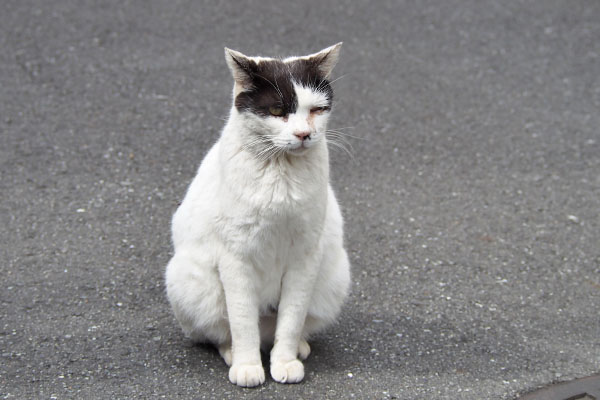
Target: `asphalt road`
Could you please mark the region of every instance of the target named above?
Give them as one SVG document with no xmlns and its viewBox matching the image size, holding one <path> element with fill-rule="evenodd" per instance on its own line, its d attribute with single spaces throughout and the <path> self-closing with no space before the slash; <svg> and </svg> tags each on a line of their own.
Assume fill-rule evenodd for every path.
<svg viewBox="0 0 600 400">
<path fill-rule="evenodd" d="M 268 0 L 242 2 L 9 0 L 0 4 L 0 273 L 0 399 L 115 399 L 119 398 L 216 399 L 511 399 L 538 387 L 600 372 L 600 3 L 596 1 L 308 1 L 290 3 Z M 270 380 L 257 389 L 240 389 L 228 383 L 226 366 L 212 348 L 192 345 L 180 332 L 165 299 L 162 273 L 171 253 L 169 221 L 204 154 L 217 137 L 230 107 L 232 83 L 222 55 L 224 45 L 251 55 L 307 54 L 344 40 L 335 86 L 337 102 L 330 127 L 347 127 L 352 155 L 333 149 L 332 177 L 346 220 L 346 240 L 353 267 L 353 291 L 338 324 L 315 340 L 301 385 L 279 385 Z"/>
</svg>

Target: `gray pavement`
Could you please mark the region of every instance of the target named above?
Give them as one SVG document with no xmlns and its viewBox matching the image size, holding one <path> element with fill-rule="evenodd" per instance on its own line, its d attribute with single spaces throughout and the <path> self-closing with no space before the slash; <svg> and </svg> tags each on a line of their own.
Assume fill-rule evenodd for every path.
<svg viewBox="0 0 600 400">
<path fill-rule="evenodd" d="M 205 398 L 350 399 L 509 399 L 551 383 L 600 372 L 600 5 L 599 1 L 311 1 L 287 3 L 271 0 L 243 2 L 143 1 L 6 1 L 0 7 L 0 275 L 0 398 L 28 399 Z M 340 41 L 345 42 L 336 72 L 336 108 L 330 127 L 348 127 L 353 157 L 333 151 L 332 178 L 345 215 L 347 244 L 353 265 L 353 291 L 338 325 L 314 340 L 304 383 L 285 387 L 270 380 L 257 389 L 240 389 L 227 382 L 227 368 L 212 348 L 192 345 L 180 332 L 165 300 L 162 273 L 171 252 L 169 222 L 203 155 L 218 136 L 230 106 L 231 80 L 223 59 L 224 45 L 251 54 L 305 54 Z"/>
</svg>

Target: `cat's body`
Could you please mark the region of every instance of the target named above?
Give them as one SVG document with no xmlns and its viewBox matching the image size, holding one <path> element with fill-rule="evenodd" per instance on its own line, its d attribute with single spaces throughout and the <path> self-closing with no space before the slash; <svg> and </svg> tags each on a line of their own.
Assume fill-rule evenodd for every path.
<svg viewBox="0 0 600 400">
<path fill-rule="evenodd" d="M 312 56 L 282 60 L 247 57 L 226 49 L 226 57 L 234 77 L 234 105 L 221 137 L 205 157 L 181 205 L 173 217 L 173 238 L 175 253 L 166 269 L 167 293 L 175 314 L 185 333 L 193 339 L 214 343 L 230 367 L 229 379 L 240 386 L 255 386 L 265 381 L 260 352 L 260 344 L 274 343 L 271 353 L 271 375 L 278 382 L 299 382 L 304 376 L 303 365 L 297 358 L 305 359 L 311 350 L 305 340 L 312 334 L 331 324 L 338 315 L 349 286 L 349 264 L 343 245 L 342 217 L 329 182 L 328 152 L 325 137 L 325 128 L 331 104 L 331 89 L 326 79 L 337 60 L 339 44 Z"/>
</svg>

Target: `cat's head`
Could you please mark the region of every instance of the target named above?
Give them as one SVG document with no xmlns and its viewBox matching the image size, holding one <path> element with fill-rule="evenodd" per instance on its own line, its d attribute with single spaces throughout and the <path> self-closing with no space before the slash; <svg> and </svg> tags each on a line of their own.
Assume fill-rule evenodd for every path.
<svg viewBox="0 0 600 400">
<path fill-rule="evenodd" d="M 331 72 L 338 60 L 341 42 L 317 53 L 306 56 L 281 59 L 258 57 L 248 57 L 236 51 L 225 48 L 226 60 L 234 79 L 234 112 L 247 130 L 246 147 L 253 150 L 261 158 L 266 159 L 283 154 L 301 155 L 325 139 L 326 124 L 332 107 L 333 93 L 329 80 Z"/>
</svg>

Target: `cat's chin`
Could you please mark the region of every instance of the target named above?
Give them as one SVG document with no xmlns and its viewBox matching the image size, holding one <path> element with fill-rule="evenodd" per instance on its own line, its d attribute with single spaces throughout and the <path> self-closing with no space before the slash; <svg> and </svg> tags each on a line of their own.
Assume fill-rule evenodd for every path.
<svg viewBox="0 0 600 400">
<path fill-rule="evenodd" d="M 286 152 L 287 154 L 295 156 L 301 156 L 305 154 L 309 151 L 311 150 L 311 148 L 302 146 L 299 147 L 290 149 L 289 148 Z"/>
</svg>

